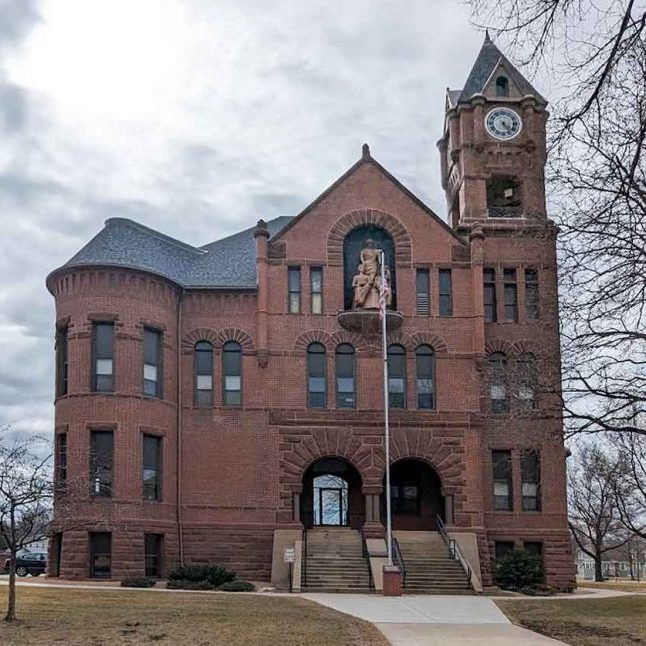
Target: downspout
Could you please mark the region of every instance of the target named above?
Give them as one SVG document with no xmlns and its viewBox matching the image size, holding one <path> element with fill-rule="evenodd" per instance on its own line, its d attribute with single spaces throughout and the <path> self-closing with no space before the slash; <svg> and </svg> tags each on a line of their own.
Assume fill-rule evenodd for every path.
<svg viewBox="0 0 646 646">
<path fill-rule="evenodd" d="M 184 288 L 180 288 L 179 296 L 177 301 L 176 324 L 176 441 L 176 506 L 178 537 L 178 545 L 179 565 L 184 566 L 184 545 L 183 536 L 182 513 L 181 509 L 182 505 L 182 403 L 181 399 L 182 377 L 181 365 L 182 361 L 181 340 L 181 334 L 182 316 L 181 311 L 183 299 L 185 292 Z"/>
</svg>

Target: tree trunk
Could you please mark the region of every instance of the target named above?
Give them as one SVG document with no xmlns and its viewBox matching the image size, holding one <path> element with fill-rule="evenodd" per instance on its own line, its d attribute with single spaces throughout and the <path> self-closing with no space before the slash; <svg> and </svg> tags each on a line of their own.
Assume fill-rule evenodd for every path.
<svg viewBox="0 0 646 646">
<path fill-rule="evenodd" d="M 602 561 L 602 557 L 600 552 L 596 550 L 595 555 L 595 561 L 594 559 L 595 567 L 595 582 L 603 582 Z"/>
<path fill-rule="evenodd" d="M 10 553 L 9 587 L 7 610 L 5 621 L 10 622 L 16 620 L 16 568 L 17 552 L 13 548 Z"/>
</svg>

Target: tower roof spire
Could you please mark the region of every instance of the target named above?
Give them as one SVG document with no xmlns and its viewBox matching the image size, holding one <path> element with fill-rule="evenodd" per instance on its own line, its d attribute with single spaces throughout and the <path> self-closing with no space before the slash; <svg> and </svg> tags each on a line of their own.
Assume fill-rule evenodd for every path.
<svg viewBox="0 0 646 646">
<path fill-rule="evenodd" d="M 500 64 L 504 65 L 505 72 L 522 96 L 530 95 L 535 97 L 538 102 L 545 105 L 548 103 L 533 86 L 501 52 L 491 39 L 487 29 L 483 44 L 459 97 L 458 102 L 464 102 L 469 101 L 473 95 L 483 93 L 492 74 Z"/>
</svg>

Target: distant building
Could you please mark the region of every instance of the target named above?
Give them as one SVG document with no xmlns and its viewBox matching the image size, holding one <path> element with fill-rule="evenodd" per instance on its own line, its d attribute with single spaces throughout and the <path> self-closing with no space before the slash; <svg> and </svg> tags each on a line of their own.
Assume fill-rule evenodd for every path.
<svg viewBox="0 0 646 646">
<path fill-rule="evenodd" d="M 547 217 L 544 185 L 546 101 L 487 38 L 463 89 L 447 91 L 445 120 L 439 145 L 449 224 L 444 222 L 364 150 L 360 159 L 297 217 L 280 217 L 197 249 L 130 220 L 116 217 L 68 262 L 48 275 L 47 286 L 56 299 L 56 465 L 58 481 L 85 478 L 86 499 L 77 506 L 74 528 L 67 529 L 59 511 L 58 532 L 51 546 L 51 572 L 70 577 L 118 577 L 162 573 L 181 562 L 209 561 L 223 564 L 250 578 L 269 579 L 281 545 L 300 540 L 301 532 L 323 524 L 361 529 L 366 537 L 384 536 L 384 451 L 381 342 L 378 334 L 379 250 L 383 250 L 392 288 L 388 318 L 389 393 L 392 435 L 392 505 L 396 532 L 437 531 L 439 520 L 470 549 L 470 562 L 485 586 L 492 584 L 491 559 L 519 546 L 543 555 L 549 583 L 566 589 L 575 583 L 566 512 L 565 455 L 559 409 L 560 368 L 555 241 L 557 229 Z"/>
</svg>

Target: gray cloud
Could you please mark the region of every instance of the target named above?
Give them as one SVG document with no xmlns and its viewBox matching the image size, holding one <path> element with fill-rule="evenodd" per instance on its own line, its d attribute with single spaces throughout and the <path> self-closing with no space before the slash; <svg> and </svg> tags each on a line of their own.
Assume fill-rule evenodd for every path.
<svg viewBox="0 0 646 646">
<path fill-rule="evenodd" d="M 182 19 L 167 25 L 163 43 L 176 47 L 178 71 L 164 70 L 159 87 L 150 85 L 146 68 L 130 87 L 101 62 L 111 53 L 92 50 L 92 24 L 61 24 L 55 13 L 68 3 L 0 0 L 0 131 L 4 132 L 0 165 L 0 423 L 11 423 L 20 432 L 50 432 L 53 422 L 53 300 L 44 287 L 45 275 L 68 259 L 113 216 L 129 217 L 193 244 L 203 244 L 254 224 L 257 219 L 298 213 L 360 157 L 361 143 L 369 141 L 374 156 L 441 215 L 445 214 L 435 142 L 442 130 L 444 88 L 463 84 L 483 38 L 469 27 L 465 8 L 451 0 L 398 2 L 284 1 L 270 6 L 258 0 L 179 1 L 173 5 Z M 59 48 L 76 39 L 87 44 L 79 58 L 71 57 L 70 69 L 55 69 L 57 83 L 48 82 L 47 74 L 33 75 L 32 68 L 47 70 L 47 59 L 58 54 L 47 43 L 56 41 Z M 135 25 L 141 46 L 128 53 L 134 68 L 147 52 L 150 24 Z M 115 19 L 109 42 L 125 42 Z M 81 65 L 95 62 L 103 77 Z M 150 76 L 155 77 L 157 60 L 150 58 Z M 127 3 L 114 2 L 114 12 L 123 11 Z M 98 100 L 82 84 L 91 81 Z"/>
</svg>

